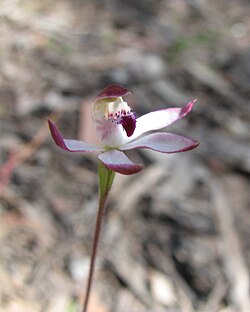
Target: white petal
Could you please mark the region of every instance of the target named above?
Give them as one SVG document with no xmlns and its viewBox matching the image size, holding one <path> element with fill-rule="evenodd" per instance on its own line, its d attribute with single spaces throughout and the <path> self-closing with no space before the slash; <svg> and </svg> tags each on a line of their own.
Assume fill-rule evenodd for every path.
<svg viewBox="0 0 250 312">
<path fill-rule="evenodd" d="M 48 119 L 49 126 L 51 133 L 52 137 L 57 145 L 61 148 L 68 151 L 73 152 L 93 152 L 102 151 L 103 147 L 81 141 L 74 140 L 68 139 L 64 139 L 57 127 L 56 127 L 54 123 L 49 120 Z"/>
<path fill-rule="evenodd" d="M 129 150 L 139 148 L 145 148 L 164 153 L 175 153 L 187 151 L 193 149 L 199 145 L 198 141 L 178 135 L 170 133 L 153 133 L 147 135 L 132 142 L 126 144 L 119 149 L 124 150 Z"/>
<path fill-rule="evenodd" d="M 186 116 L 191 110 L 196 100 L 193 100 L 188 103 L 185 107 L 179 108 L 171 108 L 160 110 L 155 111 L 142 116 L 137 119 L 136 128 L 132 136 L 128 138 L 127 142 L 128 141 L 131 141 L 137 138 L 144 133 L 148 132 L 149 131 L 158 130 L 166 127 L 172 124 L 182 118 Z"/>
<path fill-rule="evenodd" d="M 126 155 L 122 152 L 117 150 L 110 150 L 99 155 L 98 157 L 107 168 L 113 171 L 123 174 L 127 175 L 134 174 L 142 170 L 143 169 L 143 165 L 139 164 L 135 164 L 128 159 Z"/>
</svg>

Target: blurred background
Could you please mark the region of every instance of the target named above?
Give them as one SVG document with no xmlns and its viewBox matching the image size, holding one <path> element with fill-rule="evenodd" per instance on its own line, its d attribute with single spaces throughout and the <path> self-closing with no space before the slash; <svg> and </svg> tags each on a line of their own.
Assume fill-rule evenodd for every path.
<svg viewBox="0 0 250 312">
<path fill-rule="evenodd" d="M 152 110 L 168 107 L 183 106 L 191 99 L 197 98 L 198 102 L 191 114 L 166 130 L 198 139 L 201 144 L 197 149 L 183 154 L 166 155 L 145 150 L 131 153 L 131 159 L 145 164 L 145 169 L 135 176 L 116 176 L 102 233 L 89 312 L 242 312 L 250 312 L 249 288 L 250 242 L 250 195 L 249 191 L 250 157 L 250 18 L 250 2 L 246 0 L 168 0 L 106 0 L 56 0 L 0 0 L 0 275 L 0 311 L 77 312 L 83 299 L 97 207 L 98 188 L 96 155 L 67 153 L 56 147 L 48 132 L 47 117 L 55 120 L 65 137 L 94 140 L 94 135 L 90 127 L 89 106 L 94 96 L 107 85 L 113 83 L 119 84 L 133 91 L 133 96 L 127 100 L 139 116 Z"/>
</svg>

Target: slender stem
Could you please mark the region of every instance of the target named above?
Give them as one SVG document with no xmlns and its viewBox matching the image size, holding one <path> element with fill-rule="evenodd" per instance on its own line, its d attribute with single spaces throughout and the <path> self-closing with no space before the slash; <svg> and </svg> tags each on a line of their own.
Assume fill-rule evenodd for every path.
<svg viewBox="0 0 250 312">
<path fill-rule="evenodd" d="M 99 208 L 97 217 L 94 235 L 94 241 L 93 241 L 91 257 L 89 272 L 87 286 L 86 295 L 84 303 L 83 312 L 87 312 L 87 308 L 92 284 L 93 277 L 97 250 L 99 239 L 101 228 L 103 218 L 106 204 L 106 201 L 107 197 L 103 200 L 100 199 L 99 206 Z"/>
<path fill-rule="evenodd" d="M 114 172 L 108 169 L 101 163 L 99 165 L 99 207 L 96 222 L 94 234 L 94 238 L 92 248 L 90 264 L 86 293 L 82 312 L 87 312 L 88 305 L 90 294 L 93 278 L 98 245 L 101 229 L 103 219 L 105 212 L 106 205 L 109 192 L 111 188 L 114 177 Z"/>
</svg>

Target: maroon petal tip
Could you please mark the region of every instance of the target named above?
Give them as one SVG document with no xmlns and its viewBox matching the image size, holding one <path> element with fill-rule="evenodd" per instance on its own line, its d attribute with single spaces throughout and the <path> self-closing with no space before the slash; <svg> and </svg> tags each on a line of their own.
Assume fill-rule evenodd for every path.
<svg viewBox="0 0 250 312">
<path fill-rule="evenodd" d="M 69 150 L 68 149 L 65 144 L 64 140 L 61 134 L 57 128 L 52 121 L 48 119 L 49 128 L 51 133 L 52 138 L 53 138 L 56 144 L 57 145 L 63 149 L 65 150 Z"/>
<path fill-rule="evenodd" d="M 186 151 L 191 150 L 199 146 L 200 144 L 200 142 L 196 140 L 194 140 L 194 142 L 192 146 L 188 149 L 186 149 L 188 150 Z"/>
<path fill-rule="evenodd" d="M 186 152 L 194 149 L 200 145 L 200 142 L 196 141 L 197 140 L 193 140 L 193 143 L 179 151 L 177 152 Z"/>
<path fill-rule="evenodd" d="M 186 116 L 192 109 L 194 105 L 197 101 L 197 99 L 195 99 L 191 101 L 185 106 L 181 109 L 181 115 L 180 113 L 181 118 Z"/>
<path fill-rule="evenodd" d="M 99 100 L 105 98 L 115 98 L 124 96 L 130 94 L 132 94 L 132 92 L 127 89 L 122 87 L 118 85 L 113 84 L 108 86 L 101 91 L 96 98 L 96 100 Z"/>
<path fill-rule="evenodd" d="M 109 169 L 115 172 L 125 175 L 130 175 L 135 174 L 140 172 L 144 167 L 142 164 L 130 165 L 121 165 L 107 164 L 103 162 L 104 165 Z"/>
</svg>

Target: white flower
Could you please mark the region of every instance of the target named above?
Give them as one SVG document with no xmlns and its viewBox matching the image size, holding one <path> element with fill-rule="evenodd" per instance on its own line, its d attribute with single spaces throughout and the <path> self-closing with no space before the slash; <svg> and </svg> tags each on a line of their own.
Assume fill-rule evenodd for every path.
<svg viewBox="0 0 250 312">
<path fill-rule="evenodd" d="M 96 132 L 102 144 L 95 145 L 76 140 L 64 139 L 55 125 L 49 119 L 49 125 L 52 137 L 57 145 L 63 149 L 72 152 L 101 152 L 98 158 L 108 169 L 123 174 L 131 174 L 139 172 L 144 165 L 132 163 L 126 156 L 123 151 L 139 148 L 146 148 L 165 153 L 174 153 L 188 151 L 200 145 L 197 141 L 176 134 L 159 132 L 147 133 L 164 128 L 184 117 L 190 112 L 196 100 L 190 102 L 182 108 L 170 108 L 154 111 L 136 119 L 136 116 L 127 103 L 122 97 L 132 93 L 125 88 L 115 85 L 110 85 L 103 90 L 97 97 L 93 104 L 92 111 L 93 120 L 96 128 Z"/>
</svg>

